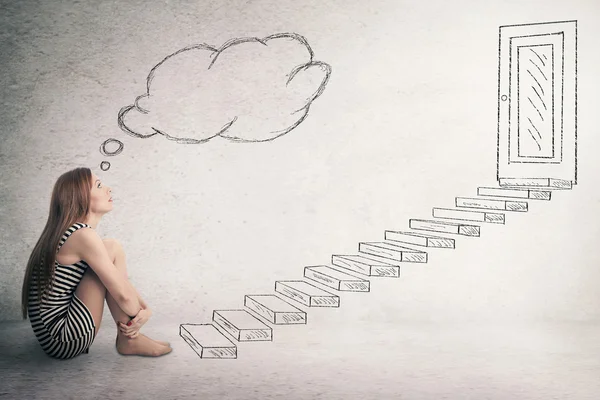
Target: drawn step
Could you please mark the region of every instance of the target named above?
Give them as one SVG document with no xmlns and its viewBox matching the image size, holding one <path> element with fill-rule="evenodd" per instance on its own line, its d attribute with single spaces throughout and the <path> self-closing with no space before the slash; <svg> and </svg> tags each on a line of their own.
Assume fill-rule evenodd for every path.
<svg viewBox="0 0 600 400">
<path fill-rule="evenodd" d="M 528 210 L 528 203 L 523 201 L 498 200 L 492 199 L 466 198 L 467 197 L 456 197 L 456 207 L 460 207 L 479 208 L 497 210 L 525 212 Z"/>
<path fill-rule="evenodd" d="M 454 239 L 420 233 L 405 232 L 399 231 L 385 231 L 385 239 L 387 240 L 410 244 L 424 247 L 443 248 L 455 248 L 455 243 Z"/>
<path fill-rule="evenodd" d="M 436 232 L 456 234 L 464 236 L 479 237 L 480 235 L 480 227 L 476 225 L 471 225 L 459 223 L 447 222 L 442 222 L 433 220 L 411 219 L 410 218 L 409 223 L 410 228 L 418 230 L 432 231 Z"/>
<path fill-rule="evenodd" d="M 362 292 L 370 292 L 370 281 L 346 273 L 327 266 L 322 266 L 313 266 L 305 267 L 304 272 L 304 277 L 339 291 Z"/>
<path fill-rule="evenodd" d="M 478 195 L 483 196 L 509 197 L 530 199 L 545 200 L 551 200 L 551 191 L 517 188 L 505 188 L 483 187 L 478 187 Z"/>
<path fill-rule="evenodd" d="M 212 359 L 233 359 L 237 358 L 237 346 L 223 335 L 211 324 L 180 324 L 180 335 L 201 358 Z"/>
<path fill-rule="evenodd" d="M 332 255 L 332 264 L 338 267 L 346 269 L 350 271 L 357 272 L 364 275 L 378 277 L 392 277 L 397 278 L 400 274 L 400 266 L 389 262 L 389 260 L 383 261 L 376 260 L 375 257 L 369 258 L 359 255 Z"/>
<path fill-rule="evenodd" d="M 213 313 L 213 321 L 229 334 L 236 340 L 241 342 L 248 341 L 272 341 L 272 329 L 268 326 L 244 310 L 215 310 Z"/>
<path fill-rule="evenodd" d="M 339 307 L 340 300 L 338 296 L 316 287 L 302 280 L 289 280 L 287 281 L 276 281 L 275 287 L 275 291 L 293 300 L 310 307 Z"/>
<path fill-rule="evenodd" d="M 403 262 L 426 263 L 427 261 L 427 253 L 422 251 L 384 242 L 361 242 L 359 245 L 359 252 L 384 258 Z"/>
<path fill-rule="evenodd" d="M 263 294 L 261 295 L 246 295 L 244 298 L 244 305 L 249 309 L 272 324 L 279 325 L 306 324 L 307 320 L 306 312 L 293 306 L 275 295 L 269 294 Z"/>
<path fill-rule="evenodd" d="M 536 187 L 564 189 L 572 189 L 572 182 L 567 180 L 556 179 L 548 178 L 499 178 L 499 186 L 515 186 Z"/>
<path fill-rule="evenodd" d="M 494 223 L 501 224 L 505 224 L 505 215 L 501 213 L 484 212 L 476 211 L 461 210 L 442 208 L 433 208 L 433 217 L 437 218 L 462 220 Z"/>
</svg>

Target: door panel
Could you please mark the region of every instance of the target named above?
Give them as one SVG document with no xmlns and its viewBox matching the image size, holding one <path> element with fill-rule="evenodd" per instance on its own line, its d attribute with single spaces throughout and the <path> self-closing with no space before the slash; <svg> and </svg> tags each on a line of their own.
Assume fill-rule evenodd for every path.
<svg viewBox="0 0 600 400">
<path fill-rule="evenodd" d="M 509 155 L 510 162 L 561 162 L 562 148 L 560 114 L 557 119 L 553 113 L 563 108 L 560 102 L 562 95 L 562 46 L 554 43 L 546 43 L 554 38 L 559 40 L 563 35 L 537 36 L 511 39 L 511 59 L 516 59 L 516 77 L 511 84 L 511 92 L 516 94 L 515 102 L 511 101 L 511 115 L 516 115 L 516 124 L 515 129 L 509 129 L 510 140 Z"/>
</svg>

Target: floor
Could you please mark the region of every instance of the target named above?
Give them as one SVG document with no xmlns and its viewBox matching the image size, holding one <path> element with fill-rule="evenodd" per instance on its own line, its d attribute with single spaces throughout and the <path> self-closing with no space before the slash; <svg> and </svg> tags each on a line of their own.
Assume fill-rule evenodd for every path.
<svg viewBox="0 0 600 400">
<path fill-rule="evenodd" d="M 279 326 L 275 328 L 273 342 L 238 344 L 238 358 L 234 360 L 202 360 L 178 335 L 178 323 L 160 318 L 144 328 L 146 335 L 171 342 L 174 350 L 171 354 L 158 358 L 119 356 L 114 347 L 114 333 L 106 321 L 89 353 L 67 361 L 49 359 L 42 351 L 32 334 L 28 321 L 0 323 L 0 399 L 282 399 L 514 399 L 598 399 L 600 389 L 600 324 L 515 322 L 511 323 L 477 323 L 425 322 L 400 325 L 390 321 L 377 323 L 345 320 L 329 312 L 319 310 L 312 313 L 311 323 L 303 326 Z"/>
</svg>

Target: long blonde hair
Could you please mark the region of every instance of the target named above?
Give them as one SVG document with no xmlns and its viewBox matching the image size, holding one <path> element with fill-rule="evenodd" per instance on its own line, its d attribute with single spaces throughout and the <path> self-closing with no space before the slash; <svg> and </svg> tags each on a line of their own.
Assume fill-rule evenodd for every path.
<svg viewBox="0 0 600 400">
<path fill-rule="evenodd" d="M 62 236 L 71 225 L 77 222 L 83 222 L 90 210 L 90 193 L 92 185 L 92 174 L 90 168 L 80 167 L 69 171 L 63 174 L 57 179 L 52 192 L 48 220 L 29 258 L 23 282 L 21 306 L 23 319 L 28 319 L 29 293 L 32 277 L 37 277 L 38 293 L 38 301 L 40 301 L 45 293 L 51 286 L 58 245 Z"/>
</svg>

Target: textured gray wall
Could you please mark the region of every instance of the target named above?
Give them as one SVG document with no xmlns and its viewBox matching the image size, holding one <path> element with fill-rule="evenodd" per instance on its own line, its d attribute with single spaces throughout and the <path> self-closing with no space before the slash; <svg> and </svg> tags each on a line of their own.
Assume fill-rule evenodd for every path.
<svg viewBox="0 0 600 400">
<path fill-rule="evenodd" d="M 506 227 L 486 226 L 480 239 L 462 239 L 454 252 L 433 252 L 428 265 L 406 267 L 403 278 L 372 292 L 369 305 L 364 298 L 350 297 L 345 311 L 358 320 L 403 321 L 598 320 L 600 310 L 599 227 L 600 193 L 597 158 L 600 142 L 597 128 L 600 15 L 598 1 L 457 2 L 359 1 L 254 1 L 159 1 L 153 2 L 3 1 L 1 17 L 0 125 L 0 320 L 18 319 L 22 279 L 26 260 L 46 220 L 51 188 L 59 174 L 76 166 L 90 166 L 114 189 L 114 209 L 99 225 L 100 234 L 119 238 L 127 251 L 131 279 L 157 313 L 177 323 L 208 321 L 213 309 L 239 307 L 244 294 L 270 292 L 276 279 L 300 279 L 304 265 L 327 264 L 332 254 L 355 252 L 359 241 L 381 240 L 385 229 L 405 230 L 409 218 L 429 217 L 432 206 L 451 206 L 455 196 L 475 195 L 477 186 L 495 183 L 498 25 L 569 19 L 579 19 L 579 186 L 571 192 L 558 194 L 551 202 L 534 204 L 527 215 L 509 215 Z M 200 145 L 181 145 L 158 136 L 144 140 L 125 135 L 116 125 L 117 112 L 145 90 L 145 80 L 150 68 L 171 52 L 198 42 L 218 46 L 235 37 L 260 36 L 293 31 L 306 37 L 317 58 L 333 66 L 333 75 L 323 95 L 315 102 L 306 121 L 288 135 L 269 143 L 246 144 L 215 140 Z M 100 171 L 99 144 L 112 136 L 125 144 L 122 154 L 112 157 L 110 171 Z"/>
</svg>

